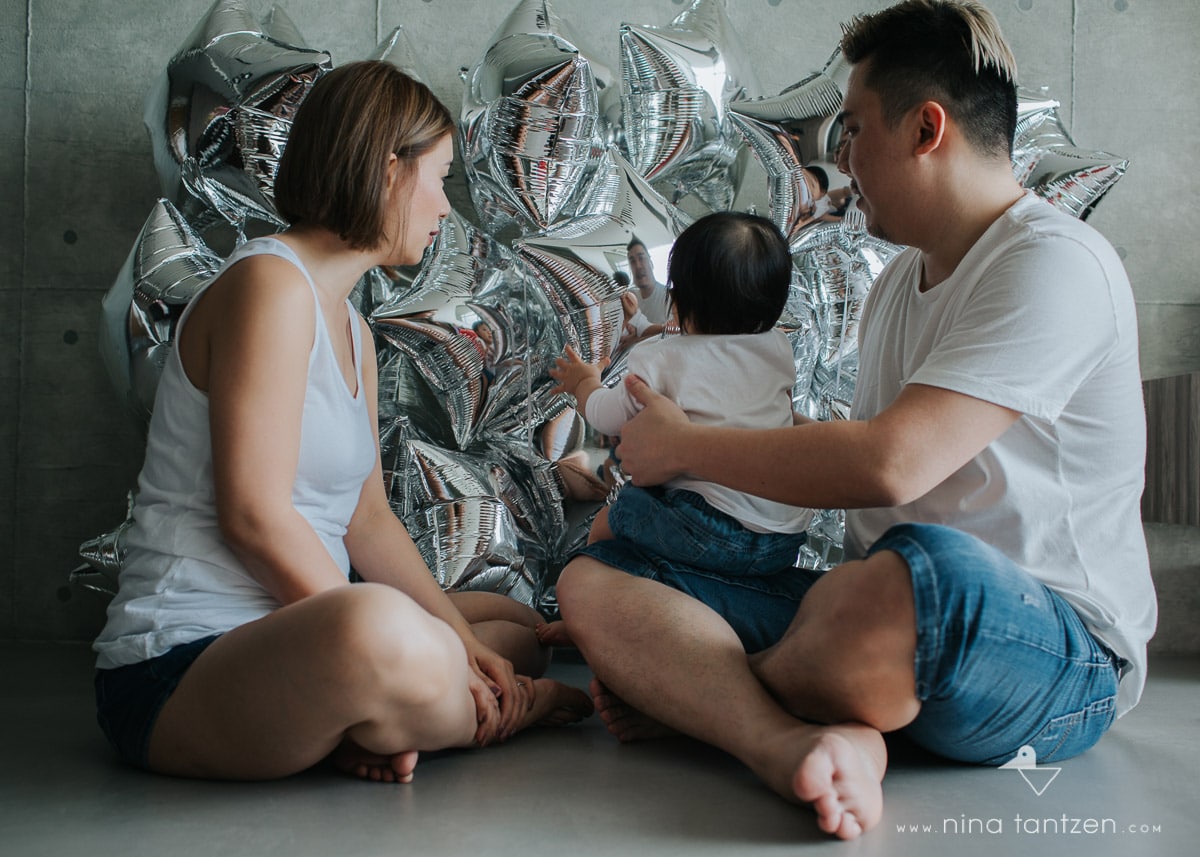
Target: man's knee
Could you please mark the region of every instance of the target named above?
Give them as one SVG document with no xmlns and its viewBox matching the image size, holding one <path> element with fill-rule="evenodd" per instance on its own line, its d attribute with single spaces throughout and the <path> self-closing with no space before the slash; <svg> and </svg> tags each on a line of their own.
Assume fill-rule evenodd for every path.
<svg viewBox="0 0 1200 857">
<path fill-rule="evenodd" d="M 560 610 L 566 619 L 569 614 L 588 611 L 587 605 L 593 601 L 597 588 L 611 571 L 607 571 L 601 566 L 585 558 L 578 558 L 568 563 L 561 573 L 556 584 L 556 595 Z"/>
</svg>

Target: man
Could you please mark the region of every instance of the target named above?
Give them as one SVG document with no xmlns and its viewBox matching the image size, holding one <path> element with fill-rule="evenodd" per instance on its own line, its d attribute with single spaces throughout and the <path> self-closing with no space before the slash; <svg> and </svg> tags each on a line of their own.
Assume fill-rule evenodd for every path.
<svg viewBox="0 0 1200 857">
<path fill-rule="evenodd" d="M 638 306 L 641 312 L 650 323 L 651 327 L 639 332 L 639 337 L 644 338 L 661 333 L 669 318 L 669 293 L 666 287 L 656 281 L 652 260 L 643 242 L 635 236 L 627 246 L 627 258 L 634 284 L 638 291 Z"/>
<path fill-rule="evenodd" d="M 812 804 L 822 830 L 850 839 L 879 821 L 886 752 L 881 733 L 899 730 L 934 753 L 981 764 L 1003 764 L 1029 744 L 1041 762 L 1084 751 L 1140 697 L 1156 609 L 1139 512 L 1145 445 L 1133 299 L 1118 258 L 1098 233 L 1023 191 L 1013 178 L 1008 156 L 1016 117 L 1015 64 L 991 13 L 972 0 L 910 0 L 848 24 L 841 48 L 852 66 L 841 117 L 847 137 L 839 158 L 872 234 L 908 246 L 875 281 L 861 321 L 859 377 L 851 419 L 760 432 L 692 426 L 668 401 L 632 378 L 628 383 L 646 407 L 626 428 L 617 453 L 637 484 L 658 484 L 682 472 L 794 505 L 847 509 L 846 563 L 817 578 L 773 646 L 747 656 L 720 611 L 756 611 L 761 595 L 747 590 L 707 604 L 658 582 L 622 574 L 583 557 L 562 573 L 557 592 L 568 630 L 598 677 L 592 691 L 611 732 L 626 741 L 675 729 L 729 751 L 787 799 Z"/>
</svg>

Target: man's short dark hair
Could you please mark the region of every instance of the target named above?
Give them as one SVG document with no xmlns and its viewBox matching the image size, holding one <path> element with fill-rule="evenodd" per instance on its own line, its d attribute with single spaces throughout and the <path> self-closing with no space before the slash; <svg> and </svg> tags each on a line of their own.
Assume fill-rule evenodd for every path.
<svg viewBox="0 0 1200 857">
<path fill-rule="evenodd" d="M 279 164 L 273 192 L 278 213 L 291 225 L 317 225 L 335 232 L 356 249 L 374 249 L 384 240 L 385 222 L 383 201 L 389 155 L 398 155 L 400 188 L 406 188 L 415 174 L 417 160 L 454 130 L 453 118 L 427 87 L 385 61 L 360 61 L 341 66 L 320 77 L 299 107 Z"/>
<path fill-rule="evenodd" d="M 930 99 L 942 105 L 977 152 L 1010 158 L 1016 125 L 1017 95 L 1016 63 L 992 12 L 974 0 L 908 0 L 880 12 L 858 16 L 844 26 L 840 49 L 851 64 L 867 63 L 866 85 L 881 98 L 885 120 L 892 127 L 915 106 Z"/>
<path fill-rule="evenodd" d="M 740 212 L 718 212 L 699 219 L 681 233 L 673 246 L 668 264 L 671 293 L 680 324 L 699 334 L 750 334 L 766 332 L 776 324 L 787 301 L 791 279 L 792 262 L 787 242 L 773 222 L 759 216 Z"/>
</svg>

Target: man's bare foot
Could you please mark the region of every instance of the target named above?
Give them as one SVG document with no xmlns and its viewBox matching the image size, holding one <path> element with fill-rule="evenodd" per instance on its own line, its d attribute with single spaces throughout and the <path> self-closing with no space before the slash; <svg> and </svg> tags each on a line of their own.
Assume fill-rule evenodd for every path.
<svg viewBox="0 0 1200 857">
<path fill-rule="evenodd" d="M 535 626 L 535 635 L 542 646 L 566 647 L 573 647 L 574 644 L 564 622 L 560 620 L 548 623 L 540 623 Z"/>
<path fill-rule="evenodd" d="M 613 693 L 598 679 L 593 678 L 589 686 L 595 706 L 610 733 L 623 743 L 673 736 L 679 733 L 629 705 Z"/>
<path fill-rule="evenodd" d="M 519 727 L 521 730 L 533 726 L 560 726 L 578 722 L 593 713 L 593 705 L 587 694 L 578 689 L 548 678 L 533 679 L 533 703 Z"/>
<path fill-rule="evenodd" d="M 886 748 L 879 732 L 864 725 L 848 724 L 827 727 L 804 724 L 789 735 L 782 736 L 763 747 L 762 765 L 750 765 L 764 782 L 788 800 L 812 805 L 820 830 L 845 839 L 852 839 L 874 826 L 882 815 L 882 781 L 886 766 Z"/>
<path fill-rule="evenodd" d="M 341 745 L 331 754 L 330 761 L 339 771 L 376 782 L 399 783 L 408 783 L 412 782 L 418 758 L 417 750 L 389 755 L 378 754 L 370 752 L 349 739 L 345 739 Z"/>
</svg>

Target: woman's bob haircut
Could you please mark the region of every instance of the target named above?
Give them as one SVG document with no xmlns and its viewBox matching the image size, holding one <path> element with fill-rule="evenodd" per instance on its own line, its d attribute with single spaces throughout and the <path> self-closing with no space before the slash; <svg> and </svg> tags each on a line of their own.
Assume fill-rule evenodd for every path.
<svg viewBox="0 0 1200 857">
<path fill-rule="evenodd" d="M 390 154 L 399 157 L 399 187 L 407 187 L 415 170 L 416 161 L 455 129 L 450 113 L 425 86 L 385 61 L 360 61 L 338 67 L 321 77 L 300 105 L 280 161 L 273 189 L 277 211 L 290 225 L 315 225 L 334 232 L 355 249 L 376 249 L 386 239 L 384 196 Z"/>
</svg>

